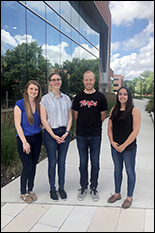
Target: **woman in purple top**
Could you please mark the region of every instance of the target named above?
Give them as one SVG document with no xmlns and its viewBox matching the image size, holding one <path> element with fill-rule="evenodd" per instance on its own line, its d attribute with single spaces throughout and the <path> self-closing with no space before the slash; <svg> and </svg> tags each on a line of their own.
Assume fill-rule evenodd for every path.
<svg viewBox="0 0 155 233">
<path fill-rule="evenodd" d="M 17 131 L 17 147 L 20 158 L 23 165 L 23 168 L 20 179 L 20 188 L 21 196 L 20 194 L 21 199 L 28 203 L 30 203 L 37 200 L 37 196 L 33 192 L 35 173 L 36 173 L 36 166 L 40 153 L 42 142 L 42 131 L 40 117 L 40 108 L 39 104 L 42 95 L 40 85 L 35 80 L 30 80 L 27 84 L 25 88 L 24 94 L 24 98 L 17 101 L 14 108 L 14 117 L 15 127 Z M 28 188 L 28 190 L 25 189 Z"/>
</svg>

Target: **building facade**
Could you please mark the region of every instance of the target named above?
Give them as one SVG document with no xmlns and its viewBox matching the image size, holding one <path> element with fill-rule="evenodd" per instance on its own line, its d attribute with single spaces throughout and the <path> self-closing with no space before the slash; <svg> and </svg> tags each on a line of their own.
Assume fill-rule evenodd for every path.
<svg viewBox="0 0 155 233">
<path fill-rule="evenodd" d="M 82 81 L 82 73 L 85 73 L 86 68 L 94 71 L 98 79 L 98 85 L 100 92 L 110 92 L 110 77 L 113 77 L 113 72 L 110 68 L 110 46 L 111 24 L 111 16 L 109 8 L 109 1 L 1 1 L 1 57 L 3 61 L 1 67 L 1 73 L 7 83 L 6 71 L 10 75 L 9 67 L 13 70 L 12 75 L 12 90 L 8 90 L 13 94 L 18 92 L 17 88 L 15 84 L 19 83 L 19 88 L 23 88 L 26 83 L 29 79 L 36 79 L 41 83 L 43 94 L 48 91 L 47 90 L 48 77 L 51 69 L 64 70 L 68 72 L 70 79 L 70 84 L 71 92 L 73 87 L 72 82 L 76 81 L 77 72 Z M 98 72 L 96 69 L 92 64 L 98 64 Z M 13 60 L 9 60 L 10 56 L 15 56 Z M 5 90 L 6 86 L 3 89 Z"/>
<path fill-rule="evenodd" d="M 123 76 L 119 74 L 120 75 L 114 75 L 113 84 L 113 91 L 116 92 L 117 92 L 118 89 L 123 86 L 124 82 L 124 76 Z"/>
<path fill-rule="evenodd" d="M 106 63 L 104 69 L 101 68 L 101 72 L 99 86 L 100 91 L 104 93 L 105 92 L 110 92 L 111 80 L 114 76 L 114 72 L 110 67 L 110 58 L 111 40 L 111 15 L 109 7 L 109 1 L 95 1 L 95 3 L 106 25 L 107 28 L 107 32 L 103 27 L 100 34 L 100 59 L 106 61 Z M 102 52 L 106 49 L 106 53 Z"/>
</svg>

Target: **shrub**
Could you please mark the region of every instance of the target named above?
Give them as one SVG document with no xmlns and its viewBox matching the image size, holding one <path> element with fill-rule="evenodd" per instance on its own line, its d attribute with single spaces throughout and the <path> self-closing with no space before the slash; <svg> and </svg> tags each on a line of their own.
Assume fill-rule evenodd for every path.
<svg viewBox="0 0 155 233">
<path fill-rule="evenodd" d="M 75 139 L 76 135 L 76 123 L 74 119 L 74 115 L 72 110 L 72 125 L 70 130 L 71 140 Z"/>
<path fill-rule="evenodd" d="M 116 94 L 114 93 L 105 93 L 105 95 L 107 99 L 108 106 L 108 110 L 107 110 L 106 114 L 109 115 L 111 108 L 115 106 L 116 102 Z"/>
<path fill-rule="evenodd" d="M 145 111 L 148 111 L 150 114 L 150 112 L 154 112 L 154 93 L 153 95 L 150 99 L 148 103 L 145 108 Z"/>
<path fill-rule="evenodd" d="M 15 173 L 16 165 L 18 164 L 20 160 L 18 155 L 16 141 L 16 130 L 14 126 L 13 114 L 13 110 L 12 109 L 8 109 L 7 111 L 3 109 L 1 109 L 1 169 L 3 169 L 7 170 L 8 177 L 10 173 L 16 174 Z"/>
</svg>

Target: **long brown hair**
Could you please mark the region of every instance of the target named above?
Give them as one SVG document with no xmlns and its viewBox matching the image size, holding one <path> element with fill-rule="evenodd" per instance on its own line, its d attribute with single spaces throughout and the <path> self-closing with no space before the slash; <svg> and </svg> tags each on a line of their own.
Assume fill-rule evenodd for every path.
<svg viewBox="0 0 155 233">
<path fill-rule="evenodd" d="M 38 88 L 38 94 L 36 98 L 35 96 L 35 100 L 37 111 L 40 117 L 40 106 L 39 104 L 41 100 L 42 94 L 41 88 L 38 82 L 34 80 L 29 80 L 25 87 L 24 94 L 24 106 L 26 110 L 26 113 L 28 121 L 31 124 L 29 125 L 33 125 L 34 123 L 33 113 L 29 102 L 29 98 L 28 95 L 27 90 L 30 84 L 33 84 L 37 86 Z"/>
<path fill-rule="evenodd" d="M 117 92 L 116 100 L 116 104 L 112 112 L 112 114 L 110 118 L 111 119 L 113 120 L 116 116 L 119 110 L 121 105 L 118 98 L 119 91 L 122 89 L 125 89 L 127 91 L 128 99 L 126 105 L 125 110 L 121 117 L 119 118 L 121 119 L 125 119 L 125 117 L 126 117 L 131 113 L 134 106 L 133 102 L 132 93 L 130 89 L 124 86 L 123 86 L 119 88 Z"/>
</svg>

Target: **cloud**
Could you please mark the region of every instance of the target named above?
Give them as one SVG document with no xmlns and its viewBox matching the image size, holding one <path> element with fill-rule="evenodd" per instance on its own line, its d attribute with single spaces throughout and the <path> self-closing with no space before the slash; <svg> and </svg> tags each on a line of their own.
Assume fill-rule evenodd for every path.
<svg viewBox="0 0 155 233">
<path fill-rule="evenodd" d="M 13 39 L 15 38 L 11 36 L 9 32 L 8 32 L 3 29 L 1 31 L 1 49 L 4 54 L 6 51 L 9 47 L 9 46 L 13 46 L 13 47 L 17 46 L 17 43 L 15 39 Z"/>
<path fill-rule="evenodd" d="M 128 51 L 135 49 L 139 49 L 143 46 L 147 45 L 148 41 L 150 40 L 150 34 L 151 36 L 154 32 L 154 24 L 151 22 L 149 22 L 149 23 L 145 29 L 143 29 L 143 31 L 137 34 L 135 34 L 133 38 L 130 38 L 121 42 L 117 41 L 113 43 L 111 43 L 111 51 L 113 52 L 121 50 Z"/>
<path fill-rule="evenodd" d="M 142 73 L 147 70 L 153 71 L 154 63 L 154 37 L 150 37 L 147 43 L 139 49 L 139 54 L 133 52 L 127 56 L 120 57 L 120 53 L 118 53 L 112 54 L 111 59 L 110 67 L 113 69 L 115 74 L 119 74 L 123 75 L 126 79 L 131 80 L 136 77 L 137 77 Z M 66 52 L 66 48 L 70 45 L 66 42 L 62 41 L 60 45 L 60 43 L 56 45 L 47 45 L 43 44 L 42 46 L 43 52 L 44 57 L 45 55 L 45 48 L 47 48 L 47 57 L 53 65 L 56 63 L 61 64 L 65 61 L 67 60 L 72 61 L 73 57 L 88 59 L 94 59 L 94 56 L 93 56 L 83 49 L 82 49 L 78 46 L 75 47 L 71 55 Z M 20 36 L 22 35 L 16 35 L 13 37 L 10 35 L 11 34 L 3 29 L 2 28 L 1 33 L 2 50 L 5 54 L 7 48 L 11 45 L 11 46 L 15 47 L 19 44 L 26 41 L 26 35 Z M 95 48 L 91 48 L 86 44 L 82 44 L 82 46 L 97 56 L 98 56 L 98 52 Z M 117 50 L 121 44 L 122 43 L 118 42 L 113 44 L 112 43 L 113 49 L 113 50 Z M 31 35 L 27 35 L 27 39 L 29 43 L 36 40 L 34 40 Z M 143 31 L 148 32 L 149 30 L 149 26 Z M 60 55 L 61 52 L 61 56 Z"/>
<path fill-rule="evenodd" d="M 120 46 L 120 42 L 119 41 L 115 41 L 117 42 L 111 43 L 111 51 L 113 52 L 118 50 Z"/>
<path fill-rule="evenodd" d="M 43 56 L 45 57 L 46 52 L 45 54 L 46 48 L 47 50 L 47 58 L 51 63 L 53 65 L 56 63 L 61 64 L 66 60 L 70 60 L 70 55 L 67 54 L 65 50 L 66 47 L 68 47 L 68 44 L 65 42 L 60 43 L 62 44 L 58 43 L 60 44 L 53 46 L 55 45 L 50 45 L 46 44 L 48 45 L 43 44 L 42 48 L 43 50 Z"/>
<path fill-rule="evenodd" d="M 117 53 L 111 56 L 111 62 L 112 62 L 120 56 L 120 55 L 121 54 Z"/>
<path fill-rule="evenodd" d="M 134 35 L 134 37 L 133 38 L 129 38 L 129 39 L 122 42 L 121 47 L 122 45 L 122 50 L 132 50 L 137 48 L 141 48 L 143 46 L 147 44 L 150 38 L 150 35 L 153 33 L 154 27 L 153 23 L 150 22 L 148 26 L 141 32 L 138 34 Z"/>
<path fill-rule="evenodd" d="M 110 66 L 114 71 L 115 74 L 119 74 L 123 75 L 125 80 L 133 80 L 133 78 L 137 77 L 142 73 L 145 71 L 153 71 L 154 63 L 154 48 L 153 50 L 154 44 L 154 39 L 155 38 L 151 37 L 147 45 L 142 47 L 139 54 L 135 53 L 132 53 L 126 56 L 121 57 L 120 58 L 118 53 L 113 55 L 112 54 Z"/>
<path fill-rule="evenodd" d="M 135 18 L 140 19 L 147 19 L 152 22 L 154 22 L 154 1 L 110 1 L 109 7 L 111 12 L 112 18 L 112 24 L 116 25 L 117 26 L 124 26 L 128 27 L 129 25 L 133 23 Z"/>
<path fill-rule="evenodd" d="M 67 54 L 65 48 L 69 46 L 67 42 L 62 41 L 62 43 L 60 43 L 57 45 L 45 45 L 45 44 L 42 46 L 44 58 L 45 56 L 45 51 L 47 47 L 47 57 L 53 66 L 56 63 L 61 64 L 65 61 L 67 60 L 72 61 L 72 60 L 74 57 L 82 59 L 83 58 L 87 60 L 88 59 L 95 59 L 95 57 L 87 52 L 87 51 L 78 46 L 74 48 L 74 50 L 72 54 Z M 95 48 L 91 48 L 86 44 L 82 44 L 82 46 L 97 56 L 98 53 L 96 49 Z"/>
<path fill-rule="evenodd" d="M 27 41 L 29 43 L 33 41 L 35 41 L 32 37 L 31 35 L 27 35 L 27 39 L 26 36 L 26 34 L 22 36 L 20 35 L 11 36 L 9 32 L 4 30 L 3 28 L 1 31 L 1 36 L 2 50 L 4 54 L 9 47 L 10 49 L 10 46 L 16 47 L 17 45 Z"/>
<path fill-rule="evenodd" d="M 15 38 L 11 36 L 9 32 L 8 32 L 3 29 L 1 31 L 1 42 L 7 44 L 11 45 L 12 46 L 17 46 L 17 43 L 15 39 L 13 39 Z"/>
<path fill-rule="evenodd" d="M 24 42 L 25 44 L 26 42 L 29 43 L 33 41 L 36 41 L 31 37 L 33 36 L 29 35 L 24 34 L 23 36 L 19 35 L 15 35 L 14 37 L 18 44 L 20 44 Z"/>
<path fill-rule="evenodd" d="M 109 5 L 112 16 L 112 24 L 123 27 L 123 26 L 128 27 L 134 23 L 134 19 L 148 19 L 148 25 L 139 33 L 123 41 L 116 41 L 111 44 L 111 60 L 110 67 L 114 70 L 114 74 L 119 74 L 123 75 L 125 79 L 131 80 L 134 78 L 139 76 L 143 72 L 148 70 L 153 71 L 154 63 L 154 1 L 110 1 L 110 5 Z M 124 54 L 124 50 L 125 51 L 129 52 L 129 55 L 125 55 L 121 57 L 121 54 Z"/>
<path fill-rule="evenodd" d="M 95 57 L 79 46 L 77 46 L 74 50 L 74 51 L 71 57 L 73 59 L 75 57 L 82 59 L 83 58 L 87 60 L 88 59 L 95 59 Z M 99 53 L 95 48 L 91 48 L 87 45 L 89 44 L 81 44 L 81 46 L 88 50 L 90 52 L 98 57 L 99 57 Z M 99 47 L 98 45 L 97 47 Z"/>
<path fill-rule="evenodd" d="M 56 63 L 61 64 L 65 61 L 67 60 L 72 61 L 72 60 L 74 57 L 82 59 L 82 58 L 87 59 L 95 59 L 95 57 L 94 56 L 90 54 L 91 53 L 95 55 L 98 57 L 99 55 L 99 51 L 92 47 L 90 47 L 86 44 L 81 44 L 81 46 L 82 46 L 88 50 L 90 53 L 88 53 L 88 52 L 79 46 L 76 46 L 73 51 L 71 55 L 66 52 L 66 48 L 70 45 L 67 42 L 63 41 L 62 42 L 56 45 L 52 45 L 44 44 L 42 45 L 43 55 L 46 59 L 46 55 L 45 51 L 47 48 L 47 57 L 53 66 Z M 27 41 L 29 43 L 33 41 L 35 41 L 35 39 L 33 39 L 31 35 L 27 35 L 25 34 L 22 36 L 18 34 L 13 37 L 10 35 L 11 34 L 3 29 L 1 30 L 1 34 L 2 50 L 4 54 L 6 51 L 6 49 L 11 48 L 8 46 L 12 45 L 10 46 L 16 47 L 17 45 Z M 99 44 L 95 47 L 99 48 Z"/>
</svg>

